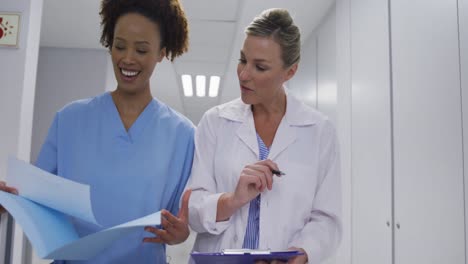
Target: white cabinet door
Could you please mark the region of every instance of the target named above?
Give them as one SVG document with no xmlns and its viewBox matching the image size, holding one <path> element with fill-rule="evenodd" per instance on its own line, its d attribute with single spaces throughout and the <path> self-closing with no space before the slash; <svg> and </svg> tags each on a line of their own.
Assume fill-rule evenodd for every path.
<svg viewBox="0 0 468 264">
<path fill-rule="evenodd" d="M 458 11 L 459 17 L 460 50 L 461 82 L 462 95 L 463 117 L 463 141 L 464 145 L 463 147 L 464 151 L 465 185 L 465 190 L 468 190 L 468 170 L 467 172 L 468 164 L 468 0 L 458 0 L 459 13 Z M 468 215 L 468 198 L 465 194 L 465 229 L 468 224 L 467 217 Z M 467 253 L 468 251 L 468 243 L 465 246 Z"/>
<path fill-rule="evenodd" d="M 337 115 L 337 86 L 336 63 L 336 13 L 334 7 L 327 15 L 320 25 L 317 36 L 317 51 L 318 49 L 317 57 L 317 109 L 329 117 L 336 127 Z"/>
<path fill-rule="evenodd" d="M 464 201 L 461 109 L 458 33 L 457 0 L 390 0 L 393 89 L 394 137 L 394 173 L 395 221 L 398 226 L 395 230 L 395 264 L 437 263 L 465 264 Z"/>
<path fill-rule="evenodd" d="M 391 197 L 391 138 L 389 62 L 388 11 L 387 0 L 352 0 L 351 5 L 351 47 L 352 111 L 351 118 L 352 135 L 351 139 L 352 153 L 352 264 L 392 264 Z"/>
</svg>

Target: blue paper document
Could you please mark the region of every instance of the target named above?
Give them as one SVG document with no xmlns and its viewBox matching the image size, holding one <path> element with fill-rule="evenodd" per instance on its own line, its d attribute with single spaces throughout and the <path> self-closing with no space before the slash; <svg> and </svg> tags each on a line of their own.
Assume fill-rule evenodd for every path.
<svg viewBox="0 0 468 264">
<path fill-rule="evenodd" d="M 28 163 L 10 158 L 8 164 L 7 184 L 19 190 L 20 195 L 15 195 L 0 191 L 0 203 L 13 217 L 18 224 L 22 227 L 24 232 L 30 241 L 38 256 L 47 259 L 85 260 L 92 257 L 109 246 L 112 242 L 125 235 L 149 225 L 160 225 L 161 216 L 159 212 L 80 238 L 69 220 L 67 214 L 92 223 L 97 223 L 92 211 L 89 186 L 71 181 L 46 172 Z"/>
<path fill-rule="evenodd" d="M 8 163 L 7 181 L 8 185 L 14 187 L 19 190 L 21 196 L 43 205 L 57 210 L 64 213 L 84 220 L 96 224 L 98 224 L 92 211 L 90 196 L 90 186 L 62 178 L 42 170 L 26 162 L 10 157 Z"/>
</svg>

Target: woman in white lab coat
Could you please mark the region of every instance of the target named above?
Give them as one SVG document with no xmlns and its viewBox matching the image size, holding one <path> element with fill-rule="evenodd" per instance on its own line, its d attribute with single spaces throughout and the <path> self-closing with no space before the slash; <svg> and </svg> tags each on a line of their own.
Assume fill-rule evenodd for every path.
<svg viewBox="0 0 468 264">
<path fill-rule="evenodd" d="M 283 84 L 295 75 L 300 58 L 300 32 L 285 9 L 268 9 L 256 17 L 246 29 L 246 37 L 241 51 L 237 72 L 240 84 L 241 98 L 213 108 L 206 112 L 197 129 L 195 141 L 195 154 L 189 186 L 192 190 L 189 206 L 189 225 L 198 233 L 193 251 L 214 252 L 229 248 L 270 249 L 274 250 L 295 249 L 305 254 L 292 259 L 289 263 L 319 263 L 333 253 L 341 238 L 341 197 L 338 144 L 335 129 L 327 117 L 287 94 Z M 282 172 L 286 174 L 276 176 Z"/>
</svg>

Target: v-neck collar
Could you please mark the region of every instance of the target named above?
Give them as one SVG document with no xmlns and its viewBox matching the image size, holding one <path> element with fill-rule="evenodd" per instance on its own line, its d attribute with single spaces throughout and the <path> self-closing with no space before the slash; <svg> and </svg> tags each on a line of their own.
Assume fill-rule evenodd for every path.
<svg viewBox="0 0 468 264">
<path fill-rule="evenodd" d="M 114 101 L 110 92 L 105 93 L 105 101 L 110 115 L 110 119 L 112 123 L 112 127 L 117 131 L 116 136 L 123 139 L 130 143 L 134 143 L 138 138 L 141 133 L 147 125 L 149 123 L 149 119 L 152 118 L 152 114 L 153 110 L 157 108 L 156 100 L 152 99 L 147 105 L 134 122 L 131 127 L 127 131 L 121 119 L 116 105 Z"/>
</svg>

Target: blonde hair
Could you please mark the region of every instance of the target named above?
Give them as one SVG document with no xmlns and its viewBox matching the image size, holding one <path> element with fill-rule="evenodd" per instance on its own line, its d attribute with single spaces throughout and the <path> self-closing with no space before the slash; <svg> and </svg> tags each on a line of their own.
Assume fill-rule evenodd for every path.
<svg viewBox="0 0 468 264">
<path fill-rule="evenodd" d="M 259 15 L 246 27 L 245 32 L 248 35 L 264 37 L 271 37 L 281 46 L 282 57 L 285 67 L 288 67 L 300 61 L 300 56 L 301 44 L 299 28 L 295 25 L 292 18 L 286 9 L 278 8 L 266 9 Z"/>
</svg>

